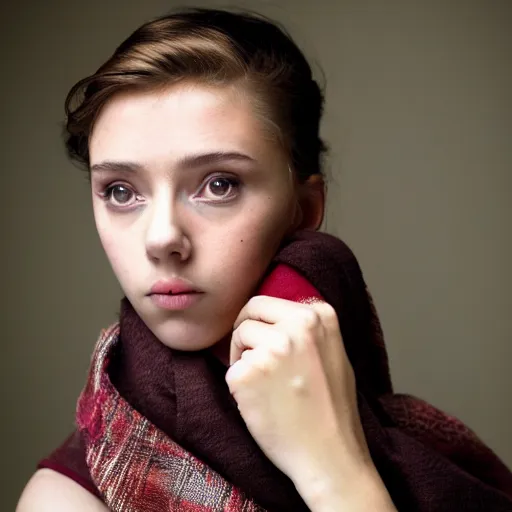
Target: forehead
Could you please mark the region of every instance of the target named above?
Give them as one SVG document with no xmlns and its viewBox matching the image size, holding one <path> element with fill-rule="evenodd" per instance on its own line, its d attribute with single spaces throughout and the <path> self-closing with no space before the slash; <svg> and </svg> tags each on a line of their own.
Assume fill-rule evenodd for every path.
<svg viewBox="0 0 512 512">
<path fill-rule="evenodd" d="M 147 160 L 177 157 L 186 153 L 192 153 L 214 151 L 241 151 L 256 154 L 261 154 L 277 149 L 253 112 L 247 96 L 234 91 L 232 87 L 210 87 L 195 85 L 179 85 L 164 90 L 154 91 L 132 91 L 116 95 L 104 106 L 95 124 L 90 140 L 91 161 L 104 158 L 141 159 Z"/>
</svg>

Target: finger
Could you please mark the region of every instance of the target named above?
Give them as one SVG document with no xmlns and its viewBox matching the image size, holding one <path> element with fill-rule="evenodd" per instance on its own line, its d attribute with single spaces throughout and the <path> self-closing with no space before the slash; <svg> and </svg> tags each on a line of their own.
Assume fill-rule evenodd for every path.
<svg viewBox="0 0 512 512">
<path fill-rule="evenodd" d="M 314 309 L 321 319 L 321 323 L 324 327 L 325 339 L 326 343 L 319 345 L 319 352 L 325 367 L 329 373 L 339 371 L 340 366 L 344 365 L 349 362 L 342 336 L 336 311 L 326 302 L 313 304 L 310 307 Z"/>
<path fill-rule="evenodd" d="M 314 311 L 309 305 L 280 298 L 265 296 L 253 296 L 240 312 L 234 324 L 235 329 L 245 320 L 249 319 L 256 320 L 270 324 L 275 324 L 287 317 L 306 311 Z"/>
<path fill-rule="evenodd" d="M 324 324 L 328 330 L 339 330 L 339 323 L 337 314 L 334 308 L 328 303 L 324 301 L 315 300 L 307 303 L 309 307 L 317 312 L 322 319 Z"/>
<path fill-rule="evenodd" d="M 281 353 L 289 348 L 286 337 L 284 334 L 271 325 L 260 321 L 248 319 L 240 324 L 233 333 L 230 348 L 230 366 L 240 359 L 244 351 L 258 348 L 265 347 L 272 352 Z"/>
<path fill-rule="evenodd" d="M 322 319 L 322 324 L 325 329 L 325 338 L 328 343 L 322 344 L 318 347 L 320 356 L 328 379 L 331 391 L 334 397 L 335 403 L 340 404 L 346 401 L 346 392 L 355 400 L 355 377 L 353 368 L 348 357 L 339 325 L 338 317 L 333 307 L 326 303 L 312 305 Z"/>
<path fill-rule="evenodd" d="M 225 376 L 225 380 L 231 394 L 238 404 L 241 392 L 244 397 L 243 403 L 265 400 L 269 398 L 264 390 L 271 390 L 274 380 L 269 374 L 269 372 L 275 373 L 276 366 L 275 362 L 262 350 L 255 349 L 244 351 L 241 358 L 229 367 Z M 275 394 L 275 389 L 270 394 Z"/>
<path fill-rule="evenodd" d="M 342 339 L 338 316 L 335 309 L 331 305 L 324 301 L 316 301 L 307 305 L 313 310 L 314 310 L 320 319 L 320 323 L 323 325 L 326 338 L 338 345 Z"/>
<path fill-rule="evenodd" d="M 311 355 L 326 343 L 326 331 L 318 314 L 310 310 L 305 312 L 301 312 L 297 315 L 286 318 L 275 327 L 287 334 L 293 345 L 294 350 L 298 353 L 307 354 Z"/>
</svg>

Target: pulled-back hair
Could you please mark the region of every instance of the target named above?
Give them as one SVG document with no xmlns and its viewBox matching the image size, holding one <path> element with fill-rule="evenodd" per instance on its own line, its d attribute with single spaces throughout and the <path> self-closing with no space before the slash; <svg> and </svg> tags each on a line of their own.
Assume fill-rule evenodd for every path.
<svg viewBox="0 0 512 512">
<path fill-rule="evenodd" d="M 313 174 L 322 172 L 322 157 L 325 147 L 319 136 L 319 128 L 323 107 L 323 95 L 303 54 L 287 33 L 278 25 L 259 15 L 210 9 L 192 9 L 178 12 L 153 20 L 141 26 L 120 45 L 109 59 L 94 74 L 83 79 L 73 86 L 66 99 L 66 147 L 70 157 L 89 167 L 89 138 L 98 115 L 109 99 L 119 92 L 137 89 L 154 89 L 185 81 L 208 85 L 238 85 L 248 93 L 257 113 L 271 127 L 289 155 L 291 167 L 301 182 Z"/>
</svg>

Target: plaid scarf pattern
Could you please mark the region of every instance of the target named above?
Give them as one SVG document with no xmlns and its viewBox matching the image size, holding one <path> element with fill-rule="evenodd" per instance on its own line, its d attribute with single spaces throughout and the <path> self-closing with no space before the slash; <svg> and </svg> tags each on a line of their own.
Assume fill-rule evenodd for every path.
<svg viewBox="0 0 512 512">
<path fill-rule="evenodd" d="M 111 384 L 106 370 L 111 356 L 119 340 L 119 325 L 115 324 L 102 332 L 97 343 L 86 385 L 79 399 L 77 409 L 77 423 L 86 444 L 86 460 L 92 478 L 108 508 L 115 512 L 160 512 L 164 511 L 207 512 L 221 511 L 230 512 L 264 512 L 264 510 L 218 474 L 180 446 L 153 425 L 126 402 Z"/>
</svg>

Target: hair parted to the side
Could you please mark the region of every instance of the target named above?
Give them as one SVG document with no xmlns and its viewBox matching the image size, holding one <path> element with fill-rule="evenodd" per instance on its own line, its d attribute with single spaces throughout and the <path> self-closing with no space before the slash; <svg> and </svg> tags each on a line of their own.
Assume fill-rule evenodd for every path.
<svg viewBox="0 0 512 512">
<path fill-rule="evenodd" d="M 300 182 L 322 171 L 322 157 L 326 147 L 318 134 L 324 99 L 306 58 L 284 29 L 261 15 L 212 9 L 188 9 L 158 18 L 141 26 L 120 45 L 109 59 L 94 74 L 83 79 L 73 86 L 66 99 L 66 148 L 71 158 L 89 167 L 89 139 L 95 121 L 104 105 L 117 93 L 135 89 L 150 90 L 185 81 L 209 85 L 235 85 L 247 92 L 259 116 L 278 131 L 274 134 L 282 141 L 290 157 L 290 164 Z"/>
</svg>

